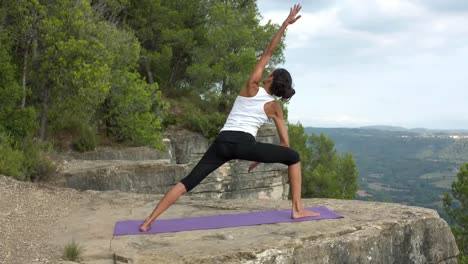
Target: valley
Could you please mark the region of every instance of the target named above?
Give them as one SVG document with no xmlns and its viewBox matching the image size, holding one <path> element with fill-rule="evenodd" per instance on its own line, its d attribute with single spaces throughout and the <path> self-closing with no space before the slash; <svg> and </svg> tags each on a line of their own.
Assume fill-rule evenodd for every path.
<svg viewBox="0 0 468 264">
<path fill-rule="evenodd" d="M 359 173 L 359 190 L 355 199 L 362 200 L 388 202 L 425 207 L 435 209 L 445 218 L 445 213 L 442 207 L 442 198 L 445 192 L 449 192 L 452 183 L 455 179 L 461 164 L 468 161 L 468 131 L 448 131 L 420 129 L 408 129 L 388 127 L 338 128 L 323 128 L 307 127 L 305 132 L 318 134 L 323 133 L 335 142 L 335 148 L 341 153 L 351 152 L 354 156 Z"/>
</svg>

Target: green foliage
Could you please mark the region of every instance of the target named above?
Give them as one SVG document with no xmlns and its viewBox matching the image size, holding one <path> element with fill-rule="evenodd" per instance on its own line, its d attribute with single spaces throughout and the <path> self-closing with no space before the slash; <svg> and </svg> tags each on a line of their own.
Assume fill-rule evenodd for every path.
<svg viewBox="0 0 468 264">
<path fill-rule="evenodd" d="M 5 36 L 1 35 L 2 28 L 0 25 L 0 123 L 7 132 L 15 139 L 19 139 L 33 135 L 37 130 L 38 127 L 36 118 L 37 118 L 35 110 L 33 107 L 19 108 L 18 105 L 23 95 L 23 92 L 16 79 L 16 66 L 12 63 L 13 58 L 8 52 L 10 49 L 10 43 L 7 41 Z"/>
<path fill-rule="evenodd" d="M 79 244 L 73 240 L 66 245 L 65 246 L 63 250 L 63 258 L 66 260 L 74 261 L 78 261 L 84 251 L 83 247 Z"/>
<path fill-rule="evenodd" d="M 445 193 L 443 201 L 444 208 L 452 222 L 452 231 L 455 237 L 458 247 L 460 251 L 459 260 L 460 263 L 465 263 L 468 259 L 468 163 L 465 163 L 461 166 L 460 171 L 457 175 L 457 180 L 452 183 L 451 194 Z"/>
<path fill-rule="evenodd" d="M 304 129 L 301 124 L 289 124 L 288 129 L 289 141 L 291 148 L 298 152 L 301 160 L 301 170 L 303 179 L 307 179 L 311 178 L 311 171 L 304 169 L 310 167 L 310 163 L 312 159 L 312 149 L 307 146 L 308 136 L 304 131 Z M 303 183 L 301 192 L 304 194 L 306 193 L 308 188 L 305 183 Z"/>
<path fill-rule="evenodd" d="M 56 167 L 47 155 L 47 153 L 51 151 L 51 147 L 49 144 L 30 138 L 25 138 L 20 141 L 15 140 L 0 128 L 0 174 L 11 176 L 19 180 L 24 181 L 43 179 L 55 173 Z"/>
<path fill-rule="evenodd" d="M 74 148 L 78 151 L 81 152 L 90 151 L 95 150 L 97 143 L 97 135 L 96 130 L 95 128 L 88 125 L 83 124 L 79 124 L 78 135 L 78 139 L 77 139 L 72 143 Z"/>
<path fill-rule="evenodd" d="M 205 7 L 200 5 L 201 0 L 191 1 L 178 1 L 145 0 L 141 1 L 132 1 L 126 10 L 124 26 L 129 27 L 134 31 L 143 48 L 140 64 L 140 74 L 145 77 L 149 83 L 157 82 L 165 93 L 169 93 L 178 88 L 184 77 L 185 69 L 190 62 L 190 53 L 196 42 L 194 31 L 202 29 L 202 18 L 200 12 Z"/>
<path fill-rule="evenodd" d="M 358 188 L 357 175 L 358 175 L 354 159 L 352 154 L 348 153 L 341 155 L 334 149 L 334 142 L 323 134 L 318 135 L 316 134 L 307 135 L 301 124 L 291 125 L 290 123 L 289 128 L 290 146 L 297 151 L 301 157 L 301 164 L 303 179 L 303 183 L 302 192 L 304 197 L 322 197 L 348 199 L 354 198 Z"/>
<path fill-rule="evenodd" d="M 346 199 L 351 199 L 355 198 L 357 190 L 359 189 L 358 178 L 358 172 L 354 158 L 353 154 L 348 152 L 341 156 L 338 160 L 338 165 L 337 174 L 342 176 L 339 177 L 337 182 L 338 188 L 336 195 L 339 197 Z"/>
<path fill-rule="evenodd" d="M 37 131 L 38 127 L 36 111 L 33 107 L 19 108 L 18 104 L 24 93 L 16 80 L 16 67 L 12 62 L 12 58 L 7 51 L 11 49 L 2 35 L 0 38 L 0 173 L 14 177 L 19 180 L 28 180 L 33 176 L 45 173 L 50 173 L 55 170 L 49 160 L 34 150 L 36 148 L 34 144 L 30 143 L 30 140 Z"/>
<path fill-rule="evenodd" d="M 23 94 L 21 88 L 16 80 L 15 66 L 12 62 L 12 58 L 8 51 L 10 49 L 10 45 L 8 45 L 4 37 L 0 35 L 0 103 L 0 115 L 11 111 L 16 105 L 19 101 Z M 0 27 L 0 33 L 1 35 L 2 27 Z"/>
<path fill-rule="evenodd" d="M 173 97 L 178 95 L 179 90 L 191 89 L 200 94 L 214 92 L 225 95 L 238 93 L 245 83 L 257 59 L 267 46 L 279 26 L 269 23 L 260 26 L 260 17 L 255 1 L 238 1 L 232 0 L 223 2 L 202 0 L 186 1 L 146 1 L 130 2 L 125 12 L 124 25 L 133 29 L 143 48 L 140 62 L 140 72 L 150 83 L 157 82 L 166 96 Z M 271 60 L 271 67 L 285 60 L 282 55 L 285 44 L 281 43 Z"/>
<path fill-rule="evenodd" d="M 177 125 L 197 131 L 210 138 L 215 136 L 223 124 L 235 97 L 245 83 L 256 60 L 267 46 L 279 26 L 271 23 L 260 25 L 260 17 L 255 1 L 228 0 L 223 2 L 207 0 L 179 1 L 145 0 L 140 1 L 116 0 L 76 1 L 72 0 L 54 1 L 26 1 L 4 0 L 0 6 L 0 123 L 5 134 L 2 151 L 11 154 L 2 157 L 17 157 L 14 164 L 8 164 L 8 173 L 26 179 L 37 179 L 53 171 L 53 166 L 46 157 L 47 150 L 37 144 L 33 137 L 65 144 L 68 148 L 71 140 L 75 149 L 82 151 L 94 149 L 96 135 L 135 145 L 150 145 L 156 148 L 162 147 L 162 131 L 164 126 Z M 284 60 L 282 53 L 285 46 L 281 42 L 270 62 L 269 69 Z M 184 111 L 168 113 L 168 97 L 177 105 L 171 109 Z"/>
<path fill-rule="evenodd" d="M 104 56 L 102 57 L 93 55 L 107 53 L 101 44 L 91 43 L 85 40 L 76 40 L 71 38 L 65 41 L 59 41 L 54 43 L 47 52 L 54 53 L 58 63 L 43 63 L 41 71 L 43 73 L 48 72 L 48 80 L 54 87 L 49 115 L 53 123 L 53 128 L 60 131 L 69 119 L 79 119 L 85 122 L 90 122 L 98 106 L 103 103 L 106 96 L 110 88 L 110 70 L 107 64 L 109 59 Z"/>
<path fill-rule="evenodd" d="M 183 117 L 184 120 L 182 124 L 185 128 L 195 131 L 200 132 L 204 136 L 212 140 L 213 140 L 220 130 L 226 119 L 226 116 L 218 112 L 215 112 L 210 114 L 204 113 L 197 109 L 194 109 L 194 111 L 187 112 Z"/>
<path fill-rule="evenodd" d="M 24 180 L 26 176 L 23 166 L 25 159 L 24 154 L 19 150 L 15 148 L 13 139 L 6 133 L 0 128 L 0 174 L 2 174 L 15 177 L 15 178 L 20 180 Z"/>
<path fill-rule="evenodd" d="M 102 104 L 110 88 L 112 55 L 106 46 L 108 26 L 104 23 L 94 14 L 89 1 L 57 1 L 44 6 L 41 14 L 35 23 L 37 29 L 33 39 L 32 55 L 30 65 L 27 69 L 27 77 L 35 81 L 29 83 L 31 93 L 29 102 L 38 110 L 39 115 L 45 122 L 41 122 L 41 136 L 44 140 L 45 127 L 49 124 L 48 131 L 55 134 L 69 125 L 70 120 L 78 119 L 85 123 L 93 123 L 97 107 Z M 27 6 L 19 6 L 19 8 L 30 8 Z M 18 42 L 17 47 L 23 44 Z"/>
<path fill-rule="evenodd" d="M 6 130 L 8 130 L 11 134 L 16 140 L 20 140 L 24 138 L 28 138 L 33 136 L 38 130 L 38 125 L 36 112 L 33 107 L 27 107 L 25 108 L 18 108 L 7 112 L 3 118 L 0 118 L 0 120 L 3 124 Z"/>
<path fill-rule="evenodd" d="M 162 135 L 160 132 L 162 129 L 162 119 L 164 116 L 168 105 L 162 101 L 162 95 L 156 84 L 148 84 L 139 78 L 139 73 L 128 73 L 123 77 L 127 79 L 122 87 L 116 87 L 111 91 L 111 95 L 108 99 L 109 116 L 108 119 L 108 128 L 112 136 L 119 141 L 130 141 L 140 145 L 149 145 L 155 148 L 162 148 Z"/>
<path fill-rule="evenodd" d="M 257 8 L 254 2 L 245 2 L 241 4 L 237 1 L 230 1 L 220 2 L 212 1 L 207 7 L 207 19 L 205 23 L 209 25 L 204 32 L 200 41 L 200 45 L 195 46 L 193 50 L 193 63 L 187 68 L 187 72 L 189 79 L 195 88 L 202 93 L 210 91 L 216 91 L 222 94 L 237 94 L 244 85 L 250 74 L 259 56 L 265 49 L 278 27 L 269 23 L 265 26 L 261 26 Z M 285 47 L 281 42 L 271 60 L 271 66 L 283 61 L 282 52 Z"/>
<path fill-rule="evenodd" d="M 312 160 L 310 166 L 312 170 L 312 178 L 304 180 L 309 188 L 305 195 L 315 197 L 327 197 L 351 199 L 355 197 L 356 191 L 358 190 L 357 177 L 357 172 L 354 160 L 352 154 L 348 153 L 342 156 L 335 150 L 333 140 L 327 137 L 323 134 L 311 134 L 308 139 L 308 143 L 312 149 Z"/>
<path fill-rule="evenodd" d="M 171 109 L 164 123 L 165 127 L 173 126 L 186 128 L 195 132 L 198 132 L 209 139 L 213 140 L 223 126 L 227 116 L 225 109 L 230 107 L 226 101 L 215 97 L 202 99 L 196 95 L 187 95 L 176 100 L 170 100 Z"/>
<path fill-rule="evenodd" d="M 21 150 L 25 157 L 23 167 L 25 170 L 25 180 L 30 180 L 35 181 L 42 180 L 46 179 L 55 173 L 56 169 L 56 166 L 48 156 L 47 153 L 50 153 L 52 151 L 52 147 L 49 143 L 41 141 L 36 139 L 30 138 L 25 138 L 21 144 Z"/>
</svg>

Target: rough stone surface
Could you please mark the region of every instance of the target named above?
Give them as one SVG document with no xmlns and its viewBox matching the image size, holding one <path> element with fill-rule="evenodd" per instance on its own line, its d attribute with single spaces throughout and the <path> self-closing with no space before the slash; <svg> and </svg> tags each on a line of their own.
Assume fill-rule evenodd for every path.
<svg viewBox="0 0 468 264">
<path fill-rule="evenodd" d="M 88 204 L 88 200 L 76 190 L 51 188 L 46 186 L 31 183 L 19 182 L 9 177 L 0 175 L 0 263 L 5 264 L 58 263 L 58 259 L 62 253 L 62 249 L 64 245 L 57 246 L 49 243 L 56 237 L 52 234 L 57 225 L 63 225 L 62 219 L 71 214 L 73 210 L 80 207 L 81 203 Z"/>
<path fill-rule="evenodd" d="M 154 235 L 112 236 L 115 221 L 129 219 L 142 219 L 148 215 L 162 195 L 126 193 L 115 191 L 87 191 L 83 192 L 15 181 L 10 178 L 0 176 L 0 235 L 0 263 L 16 264 L 31 263 L 76 263 L 61 260 L 63 247 L 73 239 L 82 245 L 84 252 L 81 257 L 81 263 L 89 264 L 120 263 L 159 263 L 242 263 L 246 264 L 275 263 L 281 264 L 296 263 L 364 263 L 438 263 L 455 264 L 458 251 L 453 237 L 447 225 L 434 210 L 393 204 L 329 199 L 303 199 L 304 206 L 326 206 L 343 215 L 342 219 L 327 220 L 181 232 Z M 162 215 L 161 219 L 235 213 L 257 210 L 286 209 L 290 207 L 290 201 L 281 200 L 237 199 L 223 200 L 184 196 L 172 207 Z"/>
<path fill-rule="evenodd" d="M 117 190 L 127 192 L 158 194 L 163 194 L 173 185 L 186 176 L 201 158 L 211 143 L 199 134 L 179 129 L 166 131 L 166 136 L 170 138 L 166 142 L 171 150 L 165 159 L 159 159 L 156 151 L 146 148 L 136 148 L 117 150 L 96 151 L 87 153 L 62 155 L 58 173 L 47 181 L 57 186 L 74 188 L 80 190 Z M 205 197 L 226 199 L 241 198 L 254 198 L 287 199 L 289 192 L 287 166 L 280 164 L 260 164 L 251 173 L 246 172 L 251 162 L 234 160 L 227 163 L 212 173 L 190 192 L 190 195 Z M 257 141 L 278 144 L 279 140 L 275 127 L 266 125 L 259 129 Z M 135 160 L 137 156 L 142 160 Z"/>
<path fill-rule="evenodd" d="M 115 149 L 107 148 L 81 153 L 72 152 L 60 156 L 60 158 L 67 160 L 73 159 L 78 160 L 133 160 L 137 161 L 146 160 L 156 160 L 160 159 L 169 160 L 175 160 L 174 149 L 172 148 L 170 140 L 166 139 L 164 142 L 166 147 L 166 151 L 161 151 L 157 150 L 147 147 L 136 147 L 120 149 Z"/>
<path fill-rule="evenodd" d="M 199 160 L 208 148 L 211 142 L 200 134 L 183 129 L 173 129 L 165 132 L 165 136 L 170 140 L 174 148 L 174 152 L 176 157 L 176 162 L 179 164 L 184 164 L 193 162 L 195 160 Z"/>
</svg>

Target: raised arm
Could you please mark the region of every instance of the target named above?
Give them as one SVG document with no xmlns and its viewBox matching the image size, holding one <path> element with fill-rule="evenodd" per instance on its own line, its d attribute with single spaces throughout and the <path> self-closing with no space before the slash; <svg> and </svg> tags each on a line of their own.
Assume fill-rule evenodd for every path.
<svg viewBox="0 0 468 264">
<path fill-rule="evenodd" d="M 241 95 L 249 96 L 253 96 L 257 93 L 260 81 L 261 81 L 263 72 L 271 57 L 276 47 L 280 41 L 283 34 L 287 27 L 288 26 L 296 22 L 302 15 L 297 15 L 301 9 L 301 5 L 295 5 L 290 9 L 290 13 L 274 36 L 266 49 L 257 62 L 245 86 L 241 92 Z"/>
</svg>

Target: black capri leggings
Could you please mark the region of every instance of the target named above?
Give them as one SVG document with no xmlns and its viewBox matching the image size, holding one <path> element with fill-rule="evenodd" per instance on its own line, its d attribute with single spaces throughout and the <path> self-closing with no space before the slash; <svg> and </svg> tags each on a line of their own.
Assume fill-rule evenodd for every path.
<svg viewBox="0 0 468 264">
<path fill-rule="evenodd" d="M 289 166 L 299 162 L 300 158 L 297 152 L 290 148 L 278 145 L 256 142 L 255 137 L 248 133 L 237 131 L 221 131 L 202 158 L 187 176 L 180 181 L 185 187 L 188 192 L 201 182 L 207 176 L 212 172 L 228 161 L 233 159 L 237 159 L 267 163 L 281 163 Z"/>
</svg>

